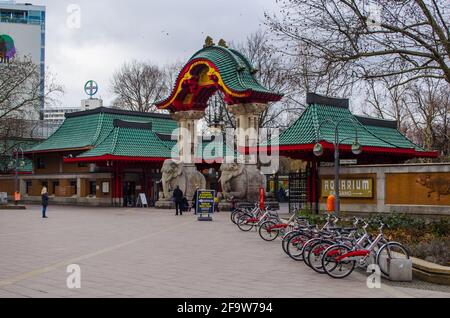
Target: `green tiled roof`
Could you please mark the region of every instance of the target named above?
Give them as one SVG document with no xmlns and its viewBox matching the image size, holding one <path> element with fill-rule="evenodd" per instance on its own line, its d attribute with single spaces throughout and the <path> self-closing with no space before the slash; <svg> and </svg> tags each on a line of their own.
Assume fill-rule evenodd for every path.
<svg viewBox="0 0 450 318">
<path fill-rule="evenodd" d="M 316 143 L 318 131 L 320 126 L 319 140 L 333 143 L 335 138 L 334 124 L 328 123 L 324 123 L 328 120 L 335 122 L 341 121 L 339 128 L 339 139 L 344 140 L 340 143 L 346 145 L 351 145 L 355 139 L 355 126 L 357 129 L 359 142 L 362 146 L 392 148 L 398 148 L 415 149 L 422 152 L 424 150 L 414 144 L 397 130 L 395 122 L 391 122 L 372 118 L 358 117 L 352 114 L 348 107 L 348 101 L 331 99 L 317 95 L 311 94 L 308 98 L 312 101 L 298 120 L 289 128 L 280 135 L 279 140 L 279 145 L 293 145 L 312 144 Z"/>
<path fill-rule="evenodd" d="M 205 61 L 211 63 L 218 71 L 225 87 L 236 95 L 243 95 L 235 98 L 242 98 L 242 102 L 247 103 L 250 101 L 267 102 L 273 102 L 278 101 L 282 98 L 282 94 L 270 90 L 263 86 L 254 75 L 258 72 L 244 55 L 235 50 L 220 46 L 210 46 L 202 49 L 192 56 L 183 68 L 179 75 L 170 95 L 166 98 L 155 104 L 159 107 L 171 109 L 167 103 L 172 102 L 173 105 L 173 99 L 182 96 L 181 101 L 188 92 L 183 89 L 181 93 L 176 88 L 180 86 L 186 72 L 193 63 L 200 61 Z M 203 100 L 198 103 L 205 103 Z M 209 90 L 206 94 L 211 94 Z M 205 95 L 199 94 L 203 98 Z"/>
<path fill-rule="evenodd" d="M 389 121 L 363 117 L 357 116 L 356 117 L 361 123 L 365 125 L 366 129 L 379 138 L 389 143 L 394 145 L 399 148 L 412 148 L 418 151 L 424 151 L 423 148 L 415 144 L 411 141 L 399 131 L 397 129 L 397 122 L 393 121 L 391 125 Z"/>
<path fill-rule="evenodd" d="M 272 94 L 273 93 L 261 85 L 254 75 L 256 71 L 246 57 L 245 57 L 238 51 L 219 46 L 210 46 L 199 51 L 193 55 L 189 62 L 199 59 L 205 59 L 212 62 L 218 69 L 226 86 L 238 92 L 244 92 L 248 90 L 259 92 Z"/>
<path fill-rule="evenodd" d="M 116 110 L 102 107 L 94 110 L 67 115 L 64 123 L 56 132 L 45 141 L 30 149 L 31 152 L 44 151 L 51 151 L 67 149 L 76 149 L 81 148 L 94 147 L 102 143 L 109 135 L 113 129 L 113 122 L 117 119 L 152 123 L 152 128 L 154 132 L 167 134 L 171 134 L 173 130 L 177 128 L 177 123 L 169 118 L 167 115 L 144 113 Z"/>
<path fill-rule="evenodd" d="M 157 136 L 151 129 L 149 124 L 148 128 L 142 127 L 123 127 L 117 126 L 113 128 L 103 141 L 90 150 L 78 156 L 78 158 L 97 157 L 109 155 L 125 157 L 158 158 L 171 158 L 171 151 Z"/>
</svg>

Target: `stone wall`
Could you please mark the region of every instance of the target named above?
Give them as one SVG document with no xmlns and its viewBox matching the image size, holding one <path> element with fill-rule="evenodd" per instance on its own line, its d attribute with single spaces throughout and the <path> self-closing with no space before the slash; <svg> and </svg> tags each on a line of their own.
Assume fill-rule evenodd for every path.
<svg viewBox="0 0 450 318">
<path fill-rule="evenodd" d="M 341 211 L 355 212 L 384 213 L 396 212 L 403 213 L 431 215 L 435 216 L 444 215 L 450 216 L 450 164 L 405 164 L 401 165 L 379 165 L 353 166 L 341 167 L 341 179 L 358 179 L 356 180 L 371 178 L 373 181 L 373 196 L 369 198 L 350 197 L 341 199 Z M 323 181 L 334 177 L 334 167 L 321 167 L 319 173 L 322 185 Z M 320 193 L 321 210 L 325 208 L 326 197 Z"/>
</svg>

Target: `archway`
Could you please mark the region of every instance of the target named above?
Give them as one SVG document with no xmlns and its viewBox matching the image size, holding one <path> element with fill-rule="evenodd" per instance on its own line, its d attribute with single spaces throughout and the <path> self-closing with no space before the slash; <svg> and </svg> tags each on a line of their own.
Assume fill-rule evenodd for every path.
<svg viewBox="0 0 450 318">
<path fill-rule="evenodd" d="M 260 114 L 266 110 L 269 102 L 275 102 L 283 98 L 281 94 L 270 91 L 259 83 L 255 76 L 258 72 L 244 55 L 237 51 L 227 47 L 223 40 L 219 46 L 213 44 L 211 39 L 207 38 L 204 48 L 194 54 L 182 69 L 171 93 L 168 97 L 156 104 L 157 108 L 168 110 L 179 124 L 180 132 L 178 136 L 179 158 L 187 175 L 196 173 L 195 163 L 197 144 L 197 129 L 196 122 L 205 116 L 208 101 L 219 89 L 223 94 L 227 109 L 236 117 L 236 133 L 237 149 L 244 152 L 249 148 L 256 147 L 258 142 L 259 120 Z M 256 165 L 256 160 L 248 158 L 239 170 L 243 170 L 248 175 L 260 175 Z M 259 187 L 255 184 L 246 184 L 245 199 L 252 201 L 257 197 Z M 235 189 L 236 185 L 230 184 L 224 192 L 232 194 L 243 193 L 243 188 Z M 195 184 L 187 184 L 185 189 L 195 188 Z M 248 178 L 257 182 L 257 178 Z"/>
</svg>

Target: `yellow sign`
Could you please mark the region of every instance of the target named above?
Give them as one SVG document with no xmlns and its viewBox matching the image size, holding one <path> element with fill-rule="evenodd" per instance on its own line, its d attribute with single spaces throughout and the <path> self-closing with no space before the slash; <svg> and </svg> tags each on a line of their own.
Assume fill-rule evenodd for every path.
<svg viewBox="0 0 450 318">
<path fill-rule="evenodd" d="M 340 197 L 345 198 L 373 198 L 373 178 L 355 178 L 353 179 L 340 179 L 340 188 L 339 186 Z M 335 195 L 335 181 L 331 179 L 322 179 L 321 191 L 322 197 L 327 197 L 331 195 Z"/>
</svg>

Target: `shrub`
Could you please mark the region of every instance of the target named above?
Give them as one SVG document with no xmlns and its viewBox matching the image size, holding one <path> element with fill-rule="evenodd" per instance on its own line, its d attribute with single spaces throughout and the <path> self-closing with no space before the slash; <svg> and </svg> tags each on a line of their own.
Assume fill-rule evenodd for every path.
<svg viewBox="0 0 450 318">
<path fill-rule="evenodd" d="M 450 266 L 450 241 L 449 237 L 444 239 L 436 239 L 429 241 L 423 241 L 417 244 L 410 245 L 409 248 L 412 256 L 445 266 Z"/>
</svg>

